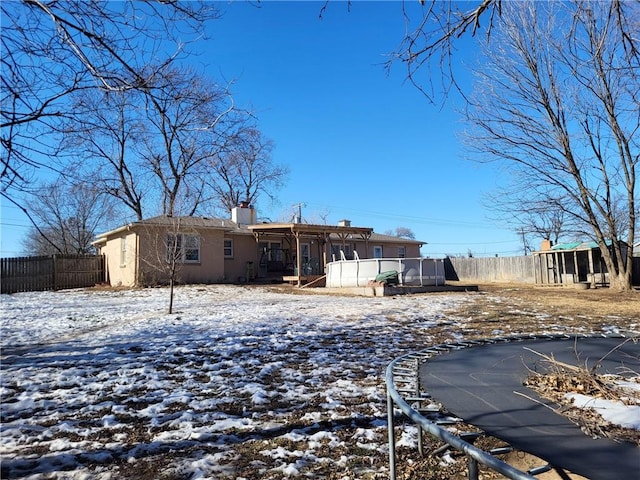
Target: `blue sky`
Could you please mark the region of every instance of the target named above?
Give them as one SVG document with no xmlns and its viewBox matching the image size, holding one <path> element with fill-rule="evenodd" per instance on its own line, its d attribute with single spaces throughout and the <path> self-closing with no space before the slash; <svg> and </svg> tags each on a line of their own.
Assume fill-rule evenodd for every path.
<svg viewBox="0 0 640 480">
<path fill-rule="evenodd" d="M 458 136 L 465 127 L 455 107 L 459 99 L 452 97 L 443 107 L 430 104 L 405 78 L 403 66 L 397 63 L 388 76 L 382 64 L 402 39 L 405 28 L 401 2 L 352 2 L 349 10 L 346 3 L 331 1 L 320 20 L 321 2 L 264 2 L 259 5 L 242 2 L 219 2 L 224 17 L 208 25 L 209 39 L 198 44 L 199 55 L 194 60 L 213 78 L 234 80 L 233 97 L 240 106 L 253 108 L 263 133 L 275 142 L 274 161 L 290 166 L 288 184 L 277 194 L 278 205 L 263 197 L 258 204 L 258 215 L 276 221 L 291 219 L 295 205 L 302 203 L 303 219 L 320 224 L 324 215 L 330 224 L 349 218 L 354 226 L 368 226 L 380 233 L 400 227 L 409 227 L 418 239 L 428 243 L 422 249 L 423 256 L 463 255 L 470 251 L 476 256 L 521 254 L 522 246 L 517 234 L 488 219 L 491 214 L 483 205 L 483 197 L 495 189 L 497 174 L 493 167 L 468 161 Z M 20 254 L 20 236 L 26 232 L 27 220 L 19 217 L 17 209 L 2 203 L 2 257 Z M 474 60 L 473 43 L 467 42 L 457 58 L 460 63 Z"/>
</svg>

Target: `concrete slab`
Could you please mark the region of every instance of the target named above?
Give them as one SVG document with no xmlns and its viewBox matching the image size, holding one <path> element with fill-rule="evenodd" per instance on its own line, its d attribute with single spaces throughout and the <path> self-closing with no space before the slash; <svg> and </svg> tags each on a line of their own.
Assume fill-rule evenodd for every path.
<svg viewBox="0 0 640 480">
<path fill-rule="evenodd" d="M 376 297 L 391 296 L 411 294 L 416 294 L 434 292 L 456 292 L 465 291 L 474 292 L 478 291 L 478 285 L 462 285 L 422 286 L 405 286 L 383 285 L 373 285 L 371 286 L 355 287 L 333 288 L 326 287 L 319 289 L 327 293 L 333 293 Z"/>
</svg>

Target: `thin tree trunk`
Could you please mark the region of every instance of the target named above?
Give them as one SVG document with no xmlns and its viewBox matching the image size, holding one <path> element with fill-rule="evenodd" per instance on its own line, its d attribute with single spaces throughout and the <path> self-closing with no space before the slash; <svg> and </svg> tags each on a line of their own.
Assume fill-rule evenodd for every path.
<svg viewBox="0 0 640 480">
<path fill-rule="evenodd" d="M 173 309 L 174 289 L 175 282 L 174 280 L 174 276 L 172 273 L 170 280 L 170 294 L 169 301 L 168 314 L 172 314 L 173 313 Z"/>
</svg>

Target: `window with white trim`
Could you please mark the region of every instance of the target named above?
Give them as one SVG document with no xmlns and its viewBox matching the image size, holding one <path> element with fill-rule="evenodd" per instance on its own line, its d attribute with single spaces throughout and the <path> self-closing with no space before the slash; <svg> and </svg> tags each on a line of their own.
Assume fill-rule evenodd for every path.
<svg viewBox="0 0 640 480">
<path fill-rule="evenodd" d="M 233 239 L 228 238 L 224 238 L 224 257 L 227 258 L 233 258 L 234 254 L 233 247 Z"/>
<path fill-rule="evenodd" d="M 381 246 L 374 246 L 373 249 L 373 258 L 383 258 L 383 247 Z"/>
<path fill-rule="evenodd" d="M 127 256 L 127 237 L 123 237 L 119 240 L 121 240 L 120 245 L 120 264 L 121 268 L 126 266 Z"/>
<path fill-rule="evenodd" d="M 167 234 L 167 261 L 175 261 L 181 263 L 200 263 L 200 238 L 198 235 L 182 234 Z"/>
<path fill-rule="evenodd" d="M 399 246 L 398 249 L 398 258 L 405 258 L 406 256 L 406 247 L 404 246 Z"/>
</svg>

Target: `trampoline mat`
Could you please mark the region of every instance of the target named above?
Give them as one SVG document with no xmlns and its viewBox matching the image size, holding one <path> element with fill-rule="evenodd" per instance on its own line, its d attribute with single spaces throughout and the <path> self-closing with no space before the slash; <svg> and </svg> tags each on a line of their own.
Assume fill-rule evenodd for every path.
<svg viewBox="0 0 640 480">
<path fill-rule="evenodd" d="M 547 371 L 548 362 L 525 348 L 549 355 L 564 363 L 590 367 L 604 357 L 597 373 L 623 374 L 621 367 L 640 372 L 640 344 L 620 338 L 581 338 L 575 339 L 549 340 L 529 340 L 480 345 L 453 351 L 432 357 L 429 361 L 421 365 L 419 373 L 422 387 L 450 412 L 487 433 L 508 442 L 513 447 L 541 458 L 553 465 L 594 480 L 640 479 L 640 449 L 631 443 L 619 443 L 605 438 L 595 439 L 583 433 L 580 428 L 565 417 L 556 413 L 545 405 L 556 406 L 522 384 L 531 371 Z"/>
</svg>

